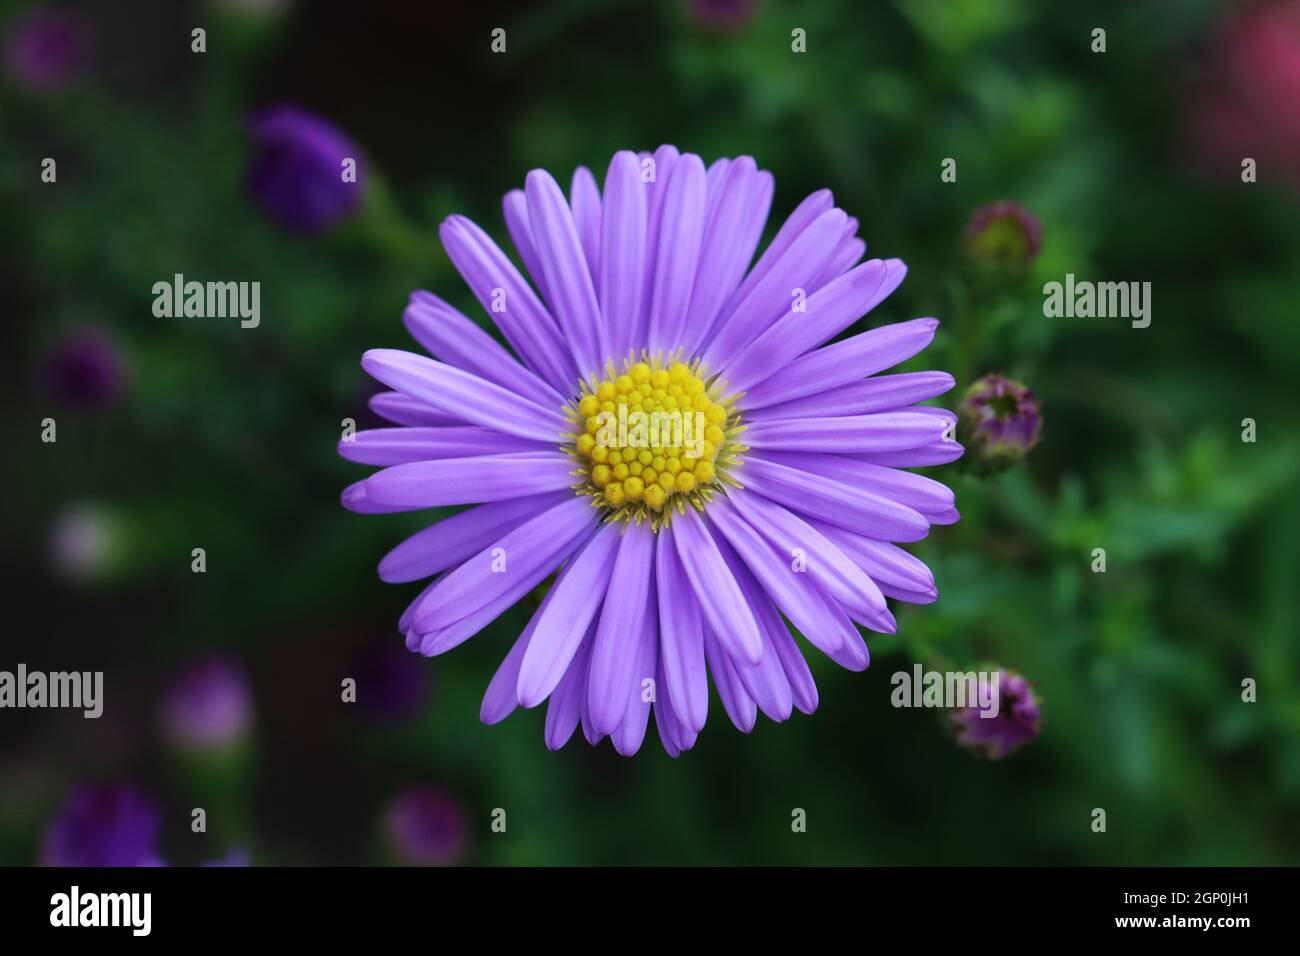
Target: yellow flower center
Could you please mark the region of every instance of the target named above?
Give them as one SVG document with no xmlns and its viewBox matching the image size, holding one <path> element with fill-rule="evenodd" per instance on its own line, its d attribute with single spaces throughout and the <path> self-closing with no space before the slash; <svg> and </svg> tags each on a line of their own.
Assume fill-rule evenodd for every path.
<svg viewBox="0 0 1300 956">
<path fill-rule="evenodd" d="M 720 400 L 713 392 L 699 365 L 645 356 L 638 362 L 625 361 L 621 372 L 610 362 L 605 379 L 581 383 L 578 401 L 564 409 L 574 424 L 573 443 L 568 449 L 580 463 L 578 493 L 589 495 L 615 519 L 640 521 L 649 517 L 655 530 L 668 521 L 673 508 L 683 513 L 687 502 L 701 510 L 724 480 L 736 484 L 726 473 L 743 449 L 735 440 L 742 428 L 732 399 Z"/>
</svg>

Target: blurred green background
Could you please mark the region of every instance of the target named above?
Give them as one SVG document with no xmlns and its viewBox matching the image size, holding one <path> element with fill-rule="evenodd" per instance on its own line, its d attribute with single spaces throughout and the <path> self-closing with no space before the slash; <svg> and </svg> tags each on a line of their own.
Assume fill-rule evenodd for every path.
<svg viewBox="0 0 1300 956">
<path fill-rule="evenodd" d="M 1257 93 L 1244 107 L 1262 157 L 1256 184 L 1200 133 L 1205 90 L 1235 90 L 1225 39 L 1243 7 L 1206 2 L 1041 4 L 1028 0 L 766 1 L 734 25 L 707 24 L 677 2 L 157 2 L 69 4 L 90 37 L 85 68 L 59 91 L 0 88 L 0 282 L 4 290 L 3 400 L 9 432 L 2 555 L 7 611 L 0 668 L 105 670 L 105 714 L 0 711 L 0 863 L 31 864 L 66 795 L 77 786 L 128 782 L 162 808 L 161 856 L 184 866 L 244 847 L 255 864 L 376 863 L 394 858 L 380 822 L 393 797 L 413 785 L 443 793 L 465 840 L 448 861 L 481 864 L 1272 864 L 1300 862 L 1300 666 L 1298 651 L 1300 206 L 1288 134 Z M 865 325 L 932 315 L 943 320 L 936 343 L 907 367 L 949 369 L 959 381 L 946 407 L 978 376 L 999 370 L 1025 381 L 1043 402 L 1044 438 L 1022 465 L 990 479 L 954 465 L 931 472 L 955 488 L 963 519 L 915 549 L 936 572 L 938 604 L 898 609 L 899 635 L 871 640 L 872 668 L 855 675 L 810 652 L 822 702 L 817 714 L 737 733 L 716 701 L 696 749 L 672 761 L 652 733 L 633 760 L 576 739 L 554 755 L 544 748 L 540 710 L 482 727 L 478 700 L 529 611 L 521 606 L 444 658 L 406 660 L 394 622 L 418 588 L 380 584 L 376 561 L 430 515 L 355 516 L 339 507 L 338 491 L 368 471 L 336 457 L 342 418 L 363 416 L 369 387 L 357 361 L 367 347 L 412 347 L 400 324 L 408 292 L 426 287 L 487 324 L 436 240 L 440 220 L 465 212 L 508 248 L 499 199 L 538 166 L 566 184 L 573 167 L 667 142 L 711 159 L 748 153 L 777 177 L 772 227 L 810 191 L 829 186 L 877 256 L 904 258 L 909 277 Z M 250 110 L 295 102 L 338 125 L 366 155 L 363 209 L 320 236 L 287 234 L 245 195 Z M 891 708 L 889 675 L 918 661 L 937 667 L 993 661 L 1027 675 L 1043 703 L 1042 736 L 1003 761 L 984 761 L 955 745 L 936 712 Z M 254 725 L 232 755 L 182 756 L 160 727 L 159 700 L 178 671 L 215 651 L 239 663 L 252 683 Z M 69 332 L 89 325 L 117 341 L 128 371 L 120 397 L 91 409 L 60 406 L 41 370 Z M 1024 274 L 991 276 L 966 261 L 960 232 L 977 207 L 1000 198 L 1019 201 L 1043 223 L 1043 249 Z M 262 282 L 261 327 L 245 331 L 233 320 L 154 318 L 151 286 L 174 275 Z M 1042 284 L 1078 278 L 1152 282 L 1152 323 L 1042 316 Z M 397 716 L 340 701 L 340 681 L 378 667 L 416 689 L 413 706 Z M 93 515 L 92 545 L 61 557 L 58 528 Z M 208 809 L 208 833 L 191 833 L 190 808 Z M 58 157 L 58 183 L 40 182 L 45 157 Z M 507 53 L 489 51 L 492 28 L 507 29 Z M 57 419 L 58 443 L 40 442 L 43 418 Z M 207 29 L 207 53 L 190 52 L 193 27 Z M 807 833 L 791 833 L 791 809 L 807 810 Z M 807 30 L 807 53 L 791 53 L 792 28 Z M 943 158 L 957 159 L 957 182 L 939 181 Z M 194 547 L 206 548 L 207 573 L 190 572 Z M 1107 549 L 1107 573 L 1091 572 L 1093 548 Z M 1092 808 L 1107 810 L 1107 833 L 1092 832 Z M 1258 681 L 1258 702 L 1242 702 L 1242 679 Z M 494 807 L 508 813 L 507 833 L 490 831 Z M 1091 52 L 1093 28 L 1107 30 L 1106 53 Z M 0 27 L 32 6 L 6 3 Z M 1246 417 L 1257 420 L 1257 441 L 1241 441 Z"/>
</svg>

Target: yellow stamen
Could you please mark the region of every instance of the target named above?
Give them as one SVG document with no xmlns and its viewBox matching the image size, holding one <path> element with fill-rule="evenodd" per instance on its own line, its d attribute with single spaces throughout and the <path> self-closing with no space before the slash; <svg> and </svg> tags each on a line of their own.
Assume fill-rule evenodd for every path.
<svg viewBox="0 0 1300 956">
<path fill-rule="evenodd" d="M 579 397 L 566 410 L 575 430 L 568 449 L 579 463 L 579 493 L 589 495 L 617 520 L 650 520 L 656 530 L 674 509 L 681 511 L 688 505 L 702 509 L 724 479 L 735 484 L 726 471 L 742 448 L 731 439 L 739 432 L 740 419 L 731 400 L 721 399 L 699 366 L 643 354 L 639 360 L 625 362 L 620 370 L 611 363 L 603 380 L 581 383 Z"/>
</svg>

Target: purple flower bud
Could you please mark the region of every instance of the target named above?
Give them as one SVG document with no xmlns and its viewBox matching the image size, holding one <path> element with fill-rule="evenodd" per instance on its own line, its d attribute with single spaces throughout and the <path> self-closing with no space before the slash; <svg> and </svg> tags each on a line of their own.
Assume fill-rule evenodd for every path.
<svg viewBox="0 0 1300 956">
<path fill-rule="evenodd" d="M 719 31 L 733 31 L 742 28 L 754 15 L 759 5 L 760 0 L 684 0 L 689 15 L 696 24 L 707 29 Z"/>
<path fill-rule="evenodd" d="M 50 394 L 64 404 L 88 408 L 109 405 L 123 392 L 127 377 L 125 357 L 114 339 L 105 331 L 95 328 L 83 328 L 71 332 L 57 344 L 46 359 L 43 369 L 43 380 Z"/>
<path fill-rule="evenodd" d="M 247 124 L 254 146 L 254 154 L 247 176 L 247 185 L 252 198 L 265 214 L 289 231 L 307 234 L 322 232 L 356 211 L 362 198 L 362 177 L 359 150 L 342 132 L 321 118 L 293 105 L 280 105 L 255 113 Z M 345 180 L 345 160 L 355 161 L 356 181 Z"/>
<path fill-rule="evenodd" d="M 985 376 L 972 385 L 958 407 L 960 441 L 970 450 L 973 458 L 986 465 L 1005 465 L 1020 459 L 1038 443 L 1042 424 L 1039 403 L 1030 390 L 1021 383 L 996 373 Z"/>
<path fill-rule="evenodd" d="M 252 722 L 252 695 L 243 671 L 235 664 L 222 658 L 210 658 L 190 667 L 167 690 L 163 699 L 161 718 L 164 734 L 183 749 L 199 751 L 221 749 L 237 743 L 243 738 Z"/>
<path fill-rule="evenodd" d="M 972 260 L 981 265 L 999 267 L 1023 268 L 1029 265 L 1038 254 L 1042 241 L 1042 229 L 1039 221 L 1020 204 L 1004 200 L 987 204 L 976 210 L 963 232 L 963 241 Z"/>
<path fill-rule="evenodd" d="M 994 760 L 1001 759 L 1039 735 L 1041 728 L 1041 714 L 1039 704 L 1028 681 L 1021 675 L 998 669 L 997 716 L 983 716 L 980 706 L 970 706 L 953 712 L 951 719 L 959 743 L 977 753 Z"/>
<path fill-rule="evenodd" d="M 163 865 L 156 848 L 161 819 L 159 808 L 131 786 L 118 785 L 99 788 L 79 788 L 73 791 L 45 833 L 40 858 L 41 865 L 65 867 L 78 866 L 103 866 L 136 867 Z"/>
<path fill-rule="evenodd" d="M 64 11 L 51 9 L 36 9 L 21 16 L 10 23 L 7 32 L 4 55 L 6 70 L 17 85 L 35 92 L 55 92 L 67 86 L 85 64 L 90 46 L 89 33 L 84 23 L 75 16 Z"/>
<path fill-rule="evenodd" d="M 447 794 L 434 788 L 419 787 L 408 789 L 399 794 L 388 807 L 383 820 L 384 835 L 389 849 L 397 860 L 405 864 L 421 866 L 446 866 L 459 862 L 468 847 L 467 824 L 462 807 Z"/>
</svg>

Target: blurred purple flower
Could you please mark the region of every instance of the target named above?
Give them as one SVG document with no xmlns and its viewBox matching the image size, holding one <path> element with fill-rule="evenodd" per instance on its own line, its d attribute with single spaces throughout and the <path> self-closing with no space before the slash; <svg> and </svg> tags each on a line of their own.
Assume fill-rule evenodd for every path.
<svg viewBox="0 0 1300 956">
<path fill-rule="evenodd" d="M 255 149 L 247 177 L 247 185 L 252 198 L 265 214 L 289 231 L 308 234 L 323 232 L 358 209 L 362 193 L 359 149 L 342 132 L 323 119 L 299 107 L 285 104 L 265 109 L 249 117 L 248 128 Z M 348 182 L 343 179 L 345 158 L 357 162 L 357 182 Z"/>
<path fill-rule="evenodd" d="M 108 511 L 93 503 L 77 503 L 69 506 L 56 518 L 50 537 L 50 558 L 55 573 L 64 580 L 80 583 L 96 580 L 107 571 L 119 549 L 120 531 L 117 523 Z"/>
<path fill-rule="evenodd" d="M 1039 402 L 1024 384 L 995 373 L 983 377 L 972 385 L 957 408 L 959 419 L 959 441 L 972 450 L 972 459 L 988 465 L 1008 464 L 1023 457 L 1039 440 L 1042 422 Z"/>
<path fill-rule="evenodd" d="M 363 711 L 374 717 L 384 719 L 399 719 L 408 717 L 418 712 L 429 698 L 431 686 L 430 675 L 424 661 L 408 652 L 398 643 L 384 640 L 372 643 L 355 667 L 358 691 L 357 702 Z"/>
<path fill-rule="evenodd" d="M 977 753 L 994 760 L 1001 759 L 1039 735 L 1041 728 L 1041 713 L 1039 704 L 1027 679 L 1020 675 L 1003 670 L 998 670 L 998 714 L 993 717 L 983 717 L 978 706 L 967 707 L 953 712 L 951 719 L 959 743 Z"/>
<path fill-rule="evenodd" d="M 117 342 L 106 332 L 97 328 L 82 328 L 69 333 L 52 350 L 44 363 L 42 376 L 46 389 L 59 401 L 68 405 L 90 408 L 107 405 L 119 397 L 125 386 L 127 374 L 125 357 Z"/>
<path fill-rule="evenodd" d="M 162 707 L 162 724 L 165 735 L 181 747 L 192 750 L 208 750 L 225 748 L 241 741 L 252 721 L 252 694 L 243 670 L 229 660 L 213 657 L 190 667 L 165 691 Z"/>
<path fill-rule="evenodd" d="M 1214 42 L 1200 90 L 1192 96 L 1191 132 L 1200 158 L 1212 168 L 1240 171 L 1246 157 L 1257 159 L 1265 176 L 1267 164 L 1274 165 L 1300 184 L 1300 61 L 1300 0 L 1284 0 L 1246 8 L 1227 21 Z"/>
<path fill-rule="evenodd" d="M 737 30 L 745 25 L 753 16 L 757 10 L 760 0 L 685 0 L 685 6 L 690 17 L 696 24 L 710 30 L 725 31 Z"/>
<path fill-rule="evenodd" d="M 74 15 L 62 10 L 37 8 L 22 15 L 8 23 L 4 54 L 6 70 L 17 85 L 36 92 L 55 92 L 67 86 L 86 63 L 90 45 L 89 32 L 85 24 Z"/>
<path fill-rule="evenodd" d="M 1001 200 L 983 205 L 975 211 L 963 232 L 963 241 L 972 260 L 982 265 L 1022 268 L 1029 265 L 1038 254 L 1042 243 L 1042 225 L 1023 205 L 1007 200 Z"/>
<path fill-rule="evenodd" d="M 62 867 L 77 866 L 103 866 L 136 867 L 164 865 L 158 855 L 156 846 L 161 820 L 160 808 L 127 784 L 98 788 L 83 787 L 73 791 L 45 833 L 40 858 L 41 865 Z"/>
<path fill-rule="evenodd" d="M 427 787 L 415 787 L 401 792 L 387 808 L 383 821 L 384 835 L 390 851 L 401 863 L 420 866 L 444 866 L 458 863 L 464 854 L 468 843 L 467 824 L 464 812 L 459 803 L 442 791 Z"/>
</svg>

